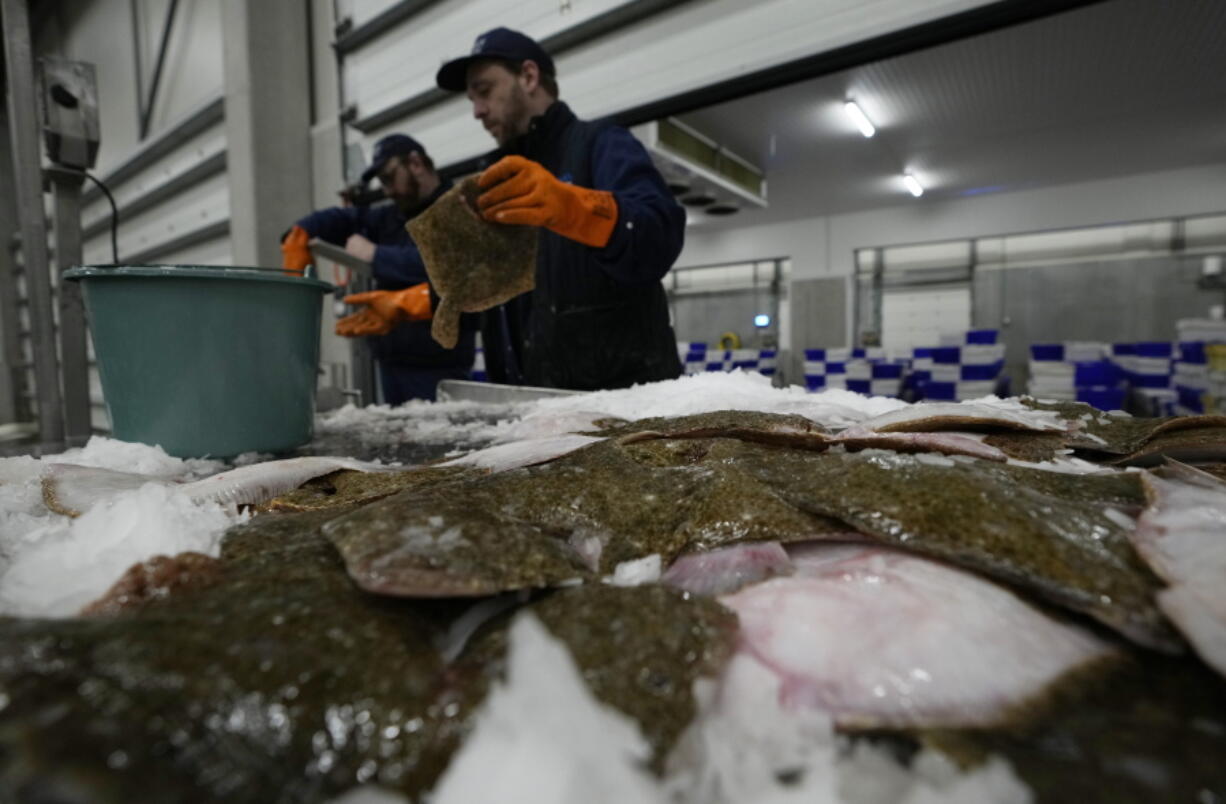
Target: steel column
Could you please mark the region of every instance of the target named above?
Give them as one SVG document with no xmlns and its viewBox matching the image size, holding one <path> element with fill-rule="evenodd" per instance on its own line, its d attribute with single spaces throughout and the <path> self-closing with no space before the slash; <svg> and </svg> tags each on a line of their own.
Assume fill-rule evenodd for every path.
<svg viewBox="0 0 1226 804">
<path fill-rule="evenodd" d="M 18 298 L 17 271 L 14 259 L 15 237 L 19 225 L 14 195 L 7 189 L 13 187 L 13 161 L 10 146 L 6 110 L 0 105 L 0 189 L 0 210 L 0 349 L 0 363 L 4 370 L 0 377 L 0 423 L 15 422 L 28 422 L 32 417 L 25 393 L 26 372 L 22 366 L 24 359 L 20 341 L 20 324 Z"/>
<path fill-rule="evenodd" d="M 92 433 L 90 404 L 86 322 L 82 295 L 78 283 L 63 280 L 63 272 L 82 263 L 82 234 L 80 220 L 83 173 L 54 167 L 49 169 L 53 198 L 53 233 L 58 283 L 59 339 L 64 401 L 64 426 L 67 447 L 82 446 Z"/>
<path fill-rule="evenodd" d="M 28 11 L 26 0 L 0 0 L 0 18 L 3 24 L 7 77 L 9 121 L 13 150 L 15 187 L 21 224 L 23 257 L 28 296 L 39 410 L 38 419 L 41 444 L 44 449 L 55 449 L 63 444 L 64 426 L 52 306 L 52 296 L 46 247 L 47 232 L 43 209 L 41 161 Z"/>
</svg>

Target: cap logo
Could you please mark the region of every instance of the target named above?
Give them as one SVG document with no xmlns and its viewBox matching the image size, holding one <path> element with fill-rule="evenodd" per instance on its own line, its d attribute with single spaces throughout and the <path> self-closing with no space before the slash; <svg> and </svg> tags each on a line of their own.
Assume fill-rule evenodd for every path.
<svg viewBox="0 0 1226 804">
<path fill-rule="evenodd" d="M 487 37 L 483 35 L 477 38 L 474 43 L 472 51 L 473 54 L 478 54 L 483 51 Z"/>
</svg>

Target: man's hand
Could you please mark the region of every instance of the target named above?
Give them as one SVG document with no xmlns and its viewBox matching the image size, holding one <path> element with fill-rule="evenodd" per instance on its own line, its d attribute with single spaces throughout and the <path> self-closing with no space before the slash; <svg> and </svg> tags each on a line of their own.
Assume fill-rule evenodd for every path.
<svg viewBox="0 0 1226 804">
<path fill-rule="evenodd" d="M 314 261 L 307 245 L 310 238 L 309 234 L 300 226 L 294 225 L 283 239 L 280 247 L 283 255 L 282 268 L 287 273 L 300 276 L 304 275 L 305 268 Z"/>
<path fill-rule="evenodd" d="M 376 246 L 373 242 L 359 234 L 352 234 L 347 240 L 345 244 L 345 250 L 354 256 L 366 262 L 373 262 L 376 250 Z"/>
<path fill-rule="evenodd" d="M 356 305 L 361 304 L 368 306 L 357 312 L 338 321 L 335 328 L 336 335 L 351 337 L 388 334 L 399 322 L 407 320 L 428 320 L 433 316 L 428 282 L 397 291 L 373 291 L 345 296 L 344 303 Z"/>
<path fill-rule="evenodd" d="M 484 192 L 477 199 L 478 210 L 486 220 L 499 223 L 540 226 L 580 243 L 599 248 L 608 244 L 618 217 L 617 203 L 612 193 L 578 187 L 560 181 L 539 163 L 517 156 L 507 156 L 480 174 L 478 185 Z"/>
</svg>

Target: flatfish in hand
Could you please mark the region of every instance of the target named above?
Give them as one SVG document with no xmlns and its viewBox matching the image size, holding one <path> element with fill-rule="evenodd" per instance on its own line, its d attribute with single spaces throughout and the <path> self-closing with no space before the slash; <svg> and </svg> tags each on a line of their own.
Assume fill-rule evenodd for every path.
<svg viewBox="0 0 1226 804">
<path fill-rule="evenodd" d="M 538 233 L 536 228 L 489 223 L 476 213 L 475 199 L 479 191 L 476 177 L 467 177 L 406 225 L 421 254 L 433 289 L 441 298 L 433 317 L 432 336 L 442 347 L 453 348 L 458 340 L 461 313 L 482 312 L 534 288 Z"/>
</svg>

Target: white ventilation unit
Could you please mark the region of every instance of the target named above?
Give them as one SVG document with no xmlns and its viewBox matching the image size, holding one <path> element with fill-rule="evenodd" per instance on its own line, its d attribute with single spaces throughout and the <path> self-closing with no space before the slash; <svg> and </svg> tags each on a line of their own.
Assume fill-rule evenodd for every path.
<svg viewBox="0 0 1226 804">
<path fill-rule="evenodd" d="M 676 198 L 691 211 L 700 211 L 710 215 L 730 215 L 747 206 L 767 207 L 767 182 L 762 170 L 675 118 L 666 118 L 634 127 L 633 132 L 645 146 Z"/>
</svg>

